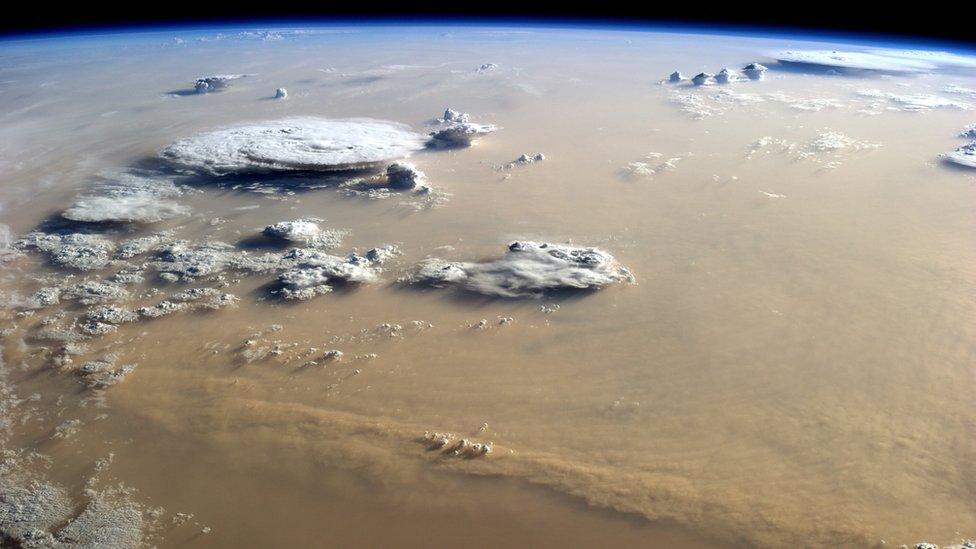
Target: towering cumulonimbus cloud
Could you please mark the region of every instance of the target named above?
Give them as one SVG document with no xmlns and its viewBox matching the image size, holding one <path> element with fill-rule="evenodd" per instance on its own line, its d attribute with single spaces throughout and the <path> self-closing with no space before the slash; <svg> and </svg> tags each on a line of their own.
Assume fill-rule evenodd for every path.
<svg viewBox="0 0 976 549">
<path fill-rule="evenodd" d="M 227 74 L 223 75 L 215 75 L 198 78 L 194 85 L 195 92 L 201 94 L 224 90 L 228 87 L 231 81 L 243 78 L 251 75 L 243 74 Z"/>
<path fill-rule="evenodd" d="M 970 168 L 976 168 L 976 141 L 958 148 L 954 151 L 942 155 L 944 159 L 955 164 Z"/>
<path fill-rule="evenodd" d="M 435 120 L 437 129 L 429 134 L 430 138 L 428 145 L 434 148 L 461 148 L 471 146 L 476 139 L 500 129 L 496 126 L 491 124 L 480 124 L 471 122 L 469 114 L 447 108 L 442 118 Z"/>
<path fill-rule="evenodd" d="M 708 84 L 714 77 L 714 75 L 705 72 L 701 72 L 692 78 L 692 83 L 696 86 L 702 86 Z"/>
<path fill-rule="evenodd" d="M 330 229 L 322 229 L 318 224 L 324 220 L 319 218 L 307 217 L 291 221 L 283 221 L 266 226 L 262 233 L 266 237 L 286 242 L 319 248 L 337 248 L 346 232 Z"/>
<path fill-rule="evenodd" d="M 524 241 L 516 241 L 509 245 L 508 250 L 502 258 L 484 262 L 450 262 L 438 259 L 429 259 L 423 262 L 409 275 L 404 279 L 407 283 L 424 284 L 436 287 L 453 286 L 472 292 L 489 296 L 510 298 L 536 297 L 552 291 L 597 289 L 616 282 L 634 281 L 634 276 L 608 253 L 596 248 Z"/>
<path fill-rule="evenodd" d="M 425 138 L 405 125 L 388 121 L 364 119 L 327 119 L 310 117 L 261 122 L 216 130 L 179 140 L 161 151 L 160 156 L 180 168 L 213 175 L 307 171 L 336 171 L 371 168 L 388 161 L 403 158 L 425 147 Z"/>
<path fill-rule="evenodd" d="M 413 164 L 405 162 L 395 162 L 388 166 L 386 172 L 389 187 L 395 189 L 406 190 L 415 189 L 423 185 L 426 180 L 425 173 L 416 168 Z"/>
<path fill-rule="evenodd" d="M 749 63 L 742 69 L 742 73 L 748 78 L 752 80 L 761 80 L 765 77 L 765 73 L 768 69 L 764 66 L 758 63 Z"/>
<path fill-rule="evenodd" d="M 714 77 L 716 82 L 720 84 L 728 84 L 737 80 L 737 75 L 728 68 L 723 68 Z"/>
</svg>

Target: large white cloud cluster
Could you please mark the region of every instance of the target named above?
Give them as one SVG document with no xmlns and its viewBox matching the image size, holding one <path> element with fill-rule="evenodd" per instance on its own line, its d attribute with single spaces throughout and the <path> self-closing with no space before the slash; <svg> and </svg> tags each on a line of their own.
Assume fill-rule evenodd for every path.
<svg viewBox="0 0 976 549">
<path fill-rule="evenodd" d="M 78 196 L 70 207 L 61 214 L 64 218 L 74 221 L 99 223 L 100 222 L 133 222 L 152 223 L 188 214 L 191 209 L 171 199 L 182 194 L 182 189 L 171 181 L 157 177 L 151 177 L 129 172 L 120 172 L 106 176 L 104 180 L 85 193 Z"/>
<path fill-rule="evenodd" d="M 299 171 L 336 171 L 374 167 L 378 164 L 406 156 L 425 147 L 425 138 L 402 124 L 382 120 L 353 119 L 292 118 L 232 127 L 205 133 L 179 140 L 160 152 L 161 157 L 180 167 L 213 175 Z"/>
<path fill-rule="evenodd" d="M 344 232 L 330 229 L 322 229 L 319 225 L 322 219 L 311 217 L 307 217 L 291 221 L 284 221 L 272 224 L 265 227 L 262 234 L 267 237 L 287 242 L 306 245 L 310 247 L 329 248 L 334 248 L 340 245 Z"/>
<path fill-rule="evenodd" d="M 616 282 L 635 280 L 633 275 L 608 253 L 596 248 L 524 241 L 518 241 L 509 245 L 507 252 L 501 259 L 483 262 L 450 262 L 438 259 L 430 259 L 420 264 L 406 280 L 412 283 L 420 283 L 435 286 L 453 286 L 482 295 L 512 298 L 538 296 L 551 291 L 597 289 Z"/>
<path fill-rule="evenodd" d="M 281 287 L 278 293 L 282 298 L 304 300 L 332 291 L 334 283 L 368 283 L 377 281 L 381 270 L 380 265 L 389 258 L 399 253 L 394 245 L 369 250 L 365 255 L 351 254 L 344 258 L 305 248 L 293 250 L 285 257 L 296 265 L 280 275 L 278 281 Z"/>
<path fill-rule="evenodd" d="M 873 49 L 864 51 L 810 50 L 788 50 L 779 52 L 774 55 L 778 61 L 790 64 L 829 67 L 842 70 L 889 72 L 903 73 L 912 72 L 929 72 L 942 69 L 965 68 L 976 68 L 976 57 L 936 51 L 881 49 Z"/>
</svg>

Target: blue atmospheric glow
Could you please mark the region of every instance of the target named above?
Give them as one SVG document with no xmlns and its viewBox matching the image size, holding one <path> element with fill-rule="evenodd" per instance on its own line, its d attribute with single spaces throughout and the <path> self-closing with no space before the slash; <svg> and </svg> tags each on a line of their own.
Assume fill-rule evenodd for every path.
<svg viewBox="0 0 976 549">
<path fill-rule="evenodd" d="M 487 17 L 473 18 L 449 17 L 401 17 L 383 18 L 323 17 L 247 20 L 227 19 L 218 23 L 210 22 L 184 22 L 89 26 L 17 33 L 0 34 L 0 42 L 23 41 L 69 38 L 103 38 L 172 33 L 196 33 L 238 31 L 282 31 L 306 29 L 310 30 L 349 27 L 378 30 L 385 28 L 419 29 L 428 28 L 471 28 L 553 30 L 576 30 L 659 33 L 695 34 L 764 39 L 788 39 L 800 41 L 811 41 L 869 47 L 892 47 L 946 51 L 968 55 L 976 55 L 976 45 L 970 43 L 925 37 L 913 37 L 833 30 L 756 25 L 707 23 L 674 19 L 656 20 L 548 17 L 544 18 Z"/>
</svg>

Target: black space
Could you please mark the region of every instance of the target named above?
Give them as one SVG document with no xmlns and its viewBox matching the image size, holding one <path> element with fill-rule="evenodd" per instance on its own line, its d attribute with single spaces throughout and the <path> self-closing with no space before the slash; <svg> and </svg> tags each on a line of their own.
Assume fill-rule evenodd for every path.
<svg viewBox="0 0 976 549">
<path fill-rule="evenodd" d="M 786 0 L 765 4 L 743 0 L 712 3 L 692 0 L 670 0 L 666 2 L 576 1 L 567 0 L 561 3 L 519 3 L 503 0 L 456 0 L 452 3 L 428 1 L 405 2 L 320 0 L 307 2 L 265 0 L 260 4 L 222 0 L 161 0 L 141 4 L 127 2 L 125 6 L 92 2 L 78 2 L 49 9 L 36 9 L 0 18 L 0 33 L 7 35 L 51 31 L 81 31 L 112 27 L 147 27 L 189 24 L 199 25 L 233 23 L 294 22 L 303 20 L 364 19 L 379 22 L 393 20 L 439 20 L 474 23 L 489 20 L 568 24 L 607 23 L 637 24 L 766 27 L 775 32 L 824 31 L 957 42 L 961 45 L 976 46 L 976 32 L 971 22 L 976 9 L 965 2 L 945 3 L 920 3 L 909 6 L 898 2 L 877 3 L 871 6 L 858 4 L 852 0 L 845 3 L 810 0 Z"/>
</svg>

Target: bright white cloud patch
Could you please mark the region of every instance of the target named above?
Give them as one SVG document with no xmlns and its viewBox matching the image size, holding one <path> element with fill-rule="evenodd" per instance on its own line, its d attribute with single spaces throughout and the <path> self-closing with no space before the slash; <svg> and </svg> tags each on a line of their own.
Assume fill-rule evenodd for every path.
<svg viewBox="0 0 976 549">
<path fill-rule="evenodd" d="M 277 293 L 283 298 L 304 300 L 323 294 L 331 292 L 335 283 L 368 283 L 377 281 L 382 270 L 379 265 L 400 252 L 394 246 L 370 249 L 365 255 L 351 254 L 344 258 L 308 249 L 296 249 L 285 256 L 296 265 L 280 275 L 278 281 L 281 286 Z"/>
<path fill-rule="evenodd" d="M 943 52 L 916 50 L 901 50 L 875 49 L 864 51 L 811 50 L 788 50 L 777 52 L 774 56 L 779 62 L 853 70 L 888 72 L 929 72 L 941 69 L 976 67 L 976 58 Z"/>
<path fill-rule="evenodd" d="M 923 93 L 913 94 L 901 94 L 886 92 L 876 89 L 867 89 L 858 91 L 859 96 L 877 100 L 880 102 L 869 106 L 876 109 L 884 107 L 890 110 L 917 112 L 944 108 L 962 110 L 969 110 L 973 108 L 972 104 L 962 101 L 941 97 L 936 95 Z"/>
<path fill-rule="evenodd" d="M 379 163 L 404 157 L 424 147 L 425 138 L 404 125 L 388 121 L 356 119 L 292 118 L 233 127 L 206 133 L 180 140 L 161 151 L 161 157 L 181 167 L 214 175 L 237 173 L 260 173 L 298 171 L 335 171 L 371 167 Z"/>
<path fill-rule="evenodd" d="M 74 221 L 98 223 L 126 223 L 133 222 L 152 223 L 188 214 L 190 209 L 170 199 L 182 194 L 182 189 L 169 180 L 144 176 L 128 172 L 120 172 L 108 176 L 89 191 L 77 197 L 71 206 L 61 214 L 65 218 Z"/>
<path fill-rule="evenodd" d="M 944 158 L 952 163 L 971 168 L 976 168 L 976 142 L 960 147 L 954 151 L 945 154 Z"/>
<path fill-rule="evenodd" d="M 291 221 L 284 221 L 269 225 L 263 230 L 263 234 L 268 237 L 294 243 L 304 244 L 311 247 L 334 248 L 340 245 L 344 232 L 328 229 L 323 229 L 317 224 L 323 221 L 318 218 L 310 217 Z"/>
<path fill-rule="evenodd" d="M 514 298 L 538 296 L 550 291 L 597 289 L 616 282 L 633 281 L 634 277 L 627 269 L 618 264 L 611 254 L 596 248 L 575 247 L 566 245 L 523 241 L 510 244 L 503 258 L 485 262 L 449 262 L 438 259 L 430 259 L 424 262 L 406 279 L 410 282 L 439 286 L 451 285 L 483 295 Z"/>
</svg>

